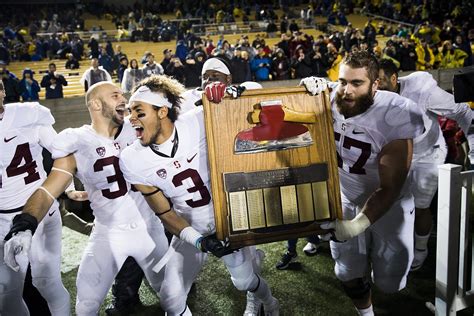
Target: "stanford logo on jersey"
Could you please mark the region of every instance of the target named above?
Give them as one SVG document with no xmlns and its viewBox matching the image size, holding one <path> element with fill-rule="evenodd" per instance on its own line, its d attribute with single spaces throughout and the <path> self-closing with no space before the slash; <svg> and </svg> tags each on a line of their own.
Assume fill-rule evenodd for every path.
<svg viewBox="0 0 474 316">
<path fill-rule="evenodd" d="M 159 169 L 156 173 L 160 178 L 165 179 L 166 179 L 167 175 L 167 171 L 164 169 Z"/>
<path fill-rule="evenodd" d="M 97 150 L 96 151 L 99 156 L 104 157 L 106 152 L 105 147 L 99 147 L 95 149 Z"/>
</svg>

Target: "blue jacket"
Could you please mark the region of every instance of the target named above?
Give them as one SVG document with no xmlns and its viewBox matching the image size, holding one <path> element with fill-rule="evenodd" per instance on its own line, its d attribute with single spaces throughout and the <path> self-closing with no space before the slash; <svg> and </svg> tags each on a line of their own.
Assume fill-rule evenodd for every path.
<svg viewBox="0 0 474 316">
<path fill-rule="evenodd" d="M 257 81 L 264 81 L 269 80 L 269 76 L 271 67 L 271 62 L 270 58 L 266 57 L 261 57 L 257 55 L 257 56 L 254 57 L 250 63 L 250 67 L 252 72 L 254 73 L 256 82 Z"/>
</svg>

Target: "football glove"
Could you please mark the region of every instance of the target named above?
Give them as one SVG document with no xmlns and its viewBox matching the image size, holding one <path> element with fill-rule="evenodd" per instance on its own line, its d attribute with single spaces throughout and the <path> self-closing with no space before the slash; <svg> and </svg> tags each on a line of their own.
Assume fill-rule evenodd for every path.
<svg viewBox="0 0 474 316">
<path fill-rule="evenodd" d="M 299 86 L 303 86 L 304 85 L 306 89 L 310 94 L 315 95 L 319 94 L 323 91 L 327 89 L 328 85 L 326 79 L 318 77 L 310 76 L 312 77 L 307 77 L 302 79 L 299 84 Z"/>
<path fill-rule="evenodd" d="M 224 83 L 218 82 L 212 82 L 205 87 L 205 93 L 208 100 L 217 103 L 221 102 L 225 94 L 226 89 L 226 85 Z"/>
<path fill-rule="evenodd" d="M 14 234 L 9 240 L 5 242 L 4 249 L 4 261 L 6 265 L 16 272 L 18 272 L 20 267 L 17 261 L 16 256 L 21 255 L 27 255 L 31 246 L 32 238 L 32 233 L 29 229 L 25 231 L 21 231 Z"/>
<path fill-rule="evenodd" d="M 199 243 L 199 247 L 203 252 L 210 253 L 219 258 L 228 254 L 235 252 L 236 251 L 229 248 L 230 245 L 228 240 L 224 242 L 217 239 L 215 234 L 210 235 L 205 237 L 201 237 L 198 242 Z"/>
<path fill-rule="evenodd" d="M 226 93 L 230 95 L 233 99 L 236 99 L 241 96 L 244 91 L 245 91 L 246 87 L 244 86 L 230 86 L 226 88 Z"/>
<path fill-rule="evenodd" d="M 31 244 L 32 236 L 36 230 L 38 223 L 37 219 L 33 216 L 29 214 L 25 213 L 20 213 L 14 217 L 12 222 L 12 226 L 10 230 L 4 238 L 5 242 L 4 247 L 4 261 L 9 267 L 15 271 L 19 271 L 19 266 L 16 260 L 16 255 L 23 254 L 27 254 L 30 248 Z"/>
<path fill-rule="evenodd" d="M 337 219 L 333 221 L 326 223 L 321 224 L 320 227 L 330 231 L 331 238 L 332 240 L 342 242 L 352 238 L 362 233 L 371 225 L 370 221 L 366 215 L 361 212 L 354 219 L 350 220 L 341 220 Z M 322 236 L 322 240 L 327 240 L 328 234 Z"/>
</svg>

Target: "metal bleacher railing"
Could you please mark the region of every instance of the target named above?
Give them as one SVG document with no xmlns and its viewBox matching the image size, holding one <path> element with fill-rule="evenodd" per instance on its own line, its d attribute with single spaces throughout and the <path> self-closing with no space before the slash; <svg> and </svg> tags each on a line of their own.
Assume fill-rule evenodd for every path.
<svg viewBox="0 0 474 316">
<path fill-rule="evenodd" d="M 459 311 L 474 306 L 473 249 L 473 239 L 470 221 L 470 210 L 474 170 L 461 172 L 462 167 L 454 164 L 446 164 L 439 167 L 438 194 L 437 246 L 436 273 L 436 288 L 435 309 L 436 315 L 445 315 L 454 316 Z"/>
</svg>

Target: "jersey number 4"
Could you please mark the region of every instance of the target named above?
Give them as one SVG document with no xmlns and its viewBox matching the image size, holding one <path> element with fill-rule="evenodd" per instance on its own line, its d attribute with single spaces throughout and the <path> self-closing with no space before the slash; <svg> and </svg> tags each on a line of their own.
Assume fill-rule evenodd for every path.
<svg viewBox="0 0 474 316">
<path fill-rule="evenodd" d="M 364 168 L 365 165 L 370 156 L 371 152 L 371 144 L 357 140 L 347 136 L 344 136 L 343 147 L 349 150 L 351 149 L 351 147 L 357 148 L 362 152 L 353 166 L 349 166 L 349 173 L 358 174 L 366 174 L 366 170 Z M 343 161 L 339 153 L 337 153 L 338 167 L 343 169 Z M 339 142 L 341 137 L 341 133 L 335 132 L 335 138 L 336 142 Z"/>
<path fill-rule="evenodd" d="M 6 173 L 8 177 L 11 177 L 21 175 L 25 173 L 27 174 L 24 178 L 25 185 L 36 181 L 40 179 L 40 175 L 37 170 L 37 164 L 35 160 L 33 160 L 32 155 L 30 149 L 29 143 L 24 143 L 17 146 L 14 156 L 10 164 L 6 169 Z"/>
</svg>

